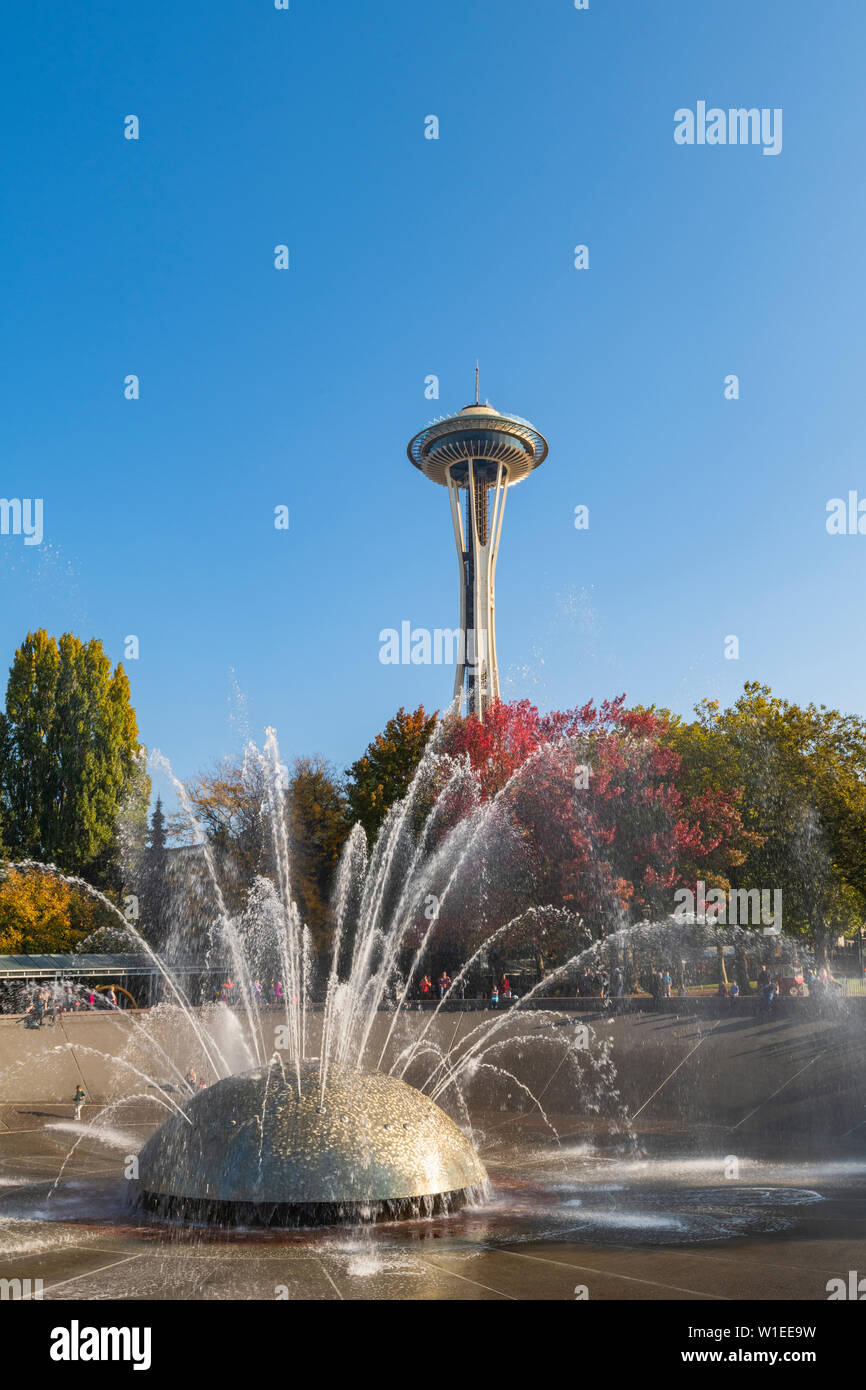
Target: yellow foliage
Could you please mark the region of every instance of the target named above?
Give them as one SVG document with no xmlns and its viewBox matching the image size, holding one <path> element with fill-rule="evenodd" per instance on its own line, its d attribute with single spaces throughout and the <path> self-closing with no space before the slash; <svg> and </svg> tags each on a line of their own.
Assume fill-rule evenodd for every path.
<svg viewBox="0 0 866 1390">
<path fill-rule="evenodd" d="M 0 954 L 61 954 L 73 951 L 77 943 L 104 924 L 106 910 L 80 890 L 47 873 L 9 869 L 0 882 Z"/>
</svg>

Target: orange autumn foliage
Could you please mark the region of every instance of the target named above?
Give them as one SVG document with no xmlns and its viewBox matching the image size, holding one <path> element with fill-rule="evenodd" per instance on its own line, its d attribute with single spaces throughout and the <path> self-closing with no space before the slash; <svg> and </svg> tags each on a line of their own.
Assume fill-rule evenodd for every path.
<svg viewBox="0 0 866 1390">
<path fill-rule="evenodd" d="M 47 873 L 9 868 L 0 881 L 0 954 L 60 954 L 72 952 L 90 934 L 102 927 L 111 925 L 108 911 L 84 892 Z"/>
</svg>

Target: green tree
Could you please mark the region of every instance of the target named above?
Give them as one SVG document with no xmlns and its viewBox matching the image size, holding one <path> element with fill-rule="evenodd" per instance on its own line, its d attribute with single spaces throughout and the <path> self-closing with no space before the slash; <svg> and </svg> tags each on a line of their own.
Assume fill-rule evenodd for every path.
<svg viewBox="0 0 866 1390">
<path fill-rule="evenodd" d="M 782 889 L 784 932 L 801 934 L 812 942 L 822 958 L 833 938 L 855 931 L 866 912 L 866 720 L 813 704 L 802 707 L 774 696 L 768 687 L 751 681 L 731 708 L 723 712 L 714 700 L 697 706 L 695 722 L 673 720 L 670 740 L 682 759 L 682 777 L 691 791 L 713 787 L 743 787 L 741 809 L 745 825 L 759 837 L 742 864 L 728 866 L 732 887 Z"/>
<path fill-rule="evenodd" d="M 170 889 L 167 877 L 166 822 L 159 795 L 150 820 L 150 825 L 142 863 L 140 893 L 142 901 L 141 930 L 150 944 L 158 950 L 164 949 L 168 938 L 169 928 Z"/>
<path fill-rule="evenodd" d="M 387 723 L 384 730 L 371 741 L 363 755 L 346 770 L 348 801 L 353 822 L 360 821 L 370 843 L 374 841 L 390 806 L 405 795 L 436 723 L 436 713 L 428 715 L 422 705 L 409 714 L 402 706 Z"/>
<path fill-rule="evenodd" d="M 287 791 L 289 833 L 292 852 L 292 890 L 300 909 L 302 918 L 312 933 L 316 955 L 326 955 L 330 944 L 330 898 L 334 875 L 344 843 L 351 827 L 347 798 L 331 767 L 322 758 L 298 758 L 290 778 Z"/>
<path fill-rule="evenodd" d="M 4 831 L 11 855 L 56 863 L 66 871 L 83 872 L 101 885 L 110 885 L 120 810 L 131 785 L 142 780 L 142 770 L 137 725 L 126 674 L 119 663 L 113 672 L 99 640 L 84 642 L 69 632 L 58 640 L 41 630 L 29 634 L 15 655 L 8 678 L 5 713 L 0 716 L 0 801 Z"/>
</svg>

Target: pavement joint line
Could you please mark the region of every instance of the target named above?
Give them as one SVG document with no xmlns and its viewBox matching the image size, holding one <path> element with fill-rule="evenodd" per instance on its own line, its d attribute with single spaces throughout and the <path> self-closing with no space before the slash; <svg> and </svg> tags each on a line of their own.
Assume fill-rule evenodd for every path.
<svg viewBox="0 0 866 1390">
<path fill-rule="evenodd" d="M 731 1128 L 729 1132 L 733 1133 L 742 1125 L 785 1089 L 810 1066 L 822 1057 L 828 1049 L 827 1049 L 809 1059 L 805 1064 L 772 1093 L 763 1100 Z"/>
<path fill-rule="evenodd" d="M 673 1070 L 639 1108 L 639 1109 L 627 1118 L 630 1125 L 663 1089 L 684 1064 L 698 1049 L 707 1036 L 713 1033 L 721 1020 L 717 1020 L 710 1029 L 701 1032 L 698 1042 L 681 1060 Z"/>
<path fill-rule="evenodd" d="M 456 1272 L 438 1264 L 434 1261 L 425 1259 L 420 1256 L 416 1256 L 420 1263 L 480 1288 L 484 1289 L 510 1301 L 521 1301 L 510 1295 L 469 1277 Z"/>
<path fill-rule="evenodd" d="M 816 1271 L 832 1274 L 838 1273 L 837 1267 L 825 1266 L 822 1272 L 820 1266 L 813 1263 L 805 1265 L 789 1262 L 782 1264 L 777 1262 L 760 1259 L 755 1261 L 749 1261 L 748 1268 L 791 1270 L 811 1272 Z M 743 1264 L 743 1260 L 730 1256 L 723 1256 L 703 1249 L 700 1253 L 705 1260 L 714 1261 L 718 1263 Z M 667 1255 L 674 1255 L 681 1252 L 677 1250 L 665 1250 L 658 1252 Z M 684 1249 L 681 1253 L 687 1253 Z"/>
<path fill-rule="evenodd" d="M 594 1274 L 603 1277 L 609 1277 L 691 1295 L 713 1301 L 732 1301 L 723 1295 L 712 1294 L 659 1282 L 602 1270 L 597 1267 L 578 1265 L 566 1260 L 557 1261 L 546 1257 L 531 1255 L 509 1249 L 483 1245 L 479 1247 L 495 1253 L 511 1255 L 515 1257 L 554 1265 L 561 1269 L 576 1269 L 581 1272 Z"/>
<path fill-rule="evenodd" d="M 325 1276 L 337 1295 L 339 1301 L 345 1301 L 343 1295 L 330 1274 L 322 1258 L 317 1258 L 316 1262 L 320 1267 Z"/>
<path fill-rule="evenodd" d="M 135 1254 L 99 1267 L 92 1271 L 74 1276 L 43 1288 L 43 1298 L 55 1290 L 82 1279 L 94 1278 L 106 1270 L 121 1264 L 137 1260 L 143 1256 Z M 70 1248 L 87 1248 L 85 1247 L 66 1247 Z"/>
<path fill-rule="evenodd" d="M 50 1249 L 40 1249 L 29 1252 L 22 1252 L 0 1255 L 0 1261 L 8 1261 L 41 1257 L 46 1255 L 63 1254 L 74 1251 L 94 1252 L 114 1255 L 118 1253 L 118 1249 L 109 1249 L 87 1244 L 71 1244 Z M 138 1258 L 148 1252 L 141 1252 L 132 1258 Z"/>
</svg>

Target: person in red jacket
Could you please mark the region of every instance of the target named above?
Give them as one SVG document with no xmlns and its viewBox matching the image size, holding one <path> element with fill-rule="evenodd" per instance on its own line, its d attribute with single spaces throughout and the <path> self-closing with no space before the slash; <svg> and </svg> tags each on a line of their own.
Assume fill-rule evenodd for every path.
<svg viewBox="0 0 866 1390">
<path fill-rule="evenodd" d="M 432 983 L 428 975 L 425 974 L 421 981 L 419 986 L 421 997 L 426 1000 L 430 995 L 432 987 Z"/>
</svg>

